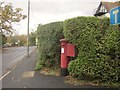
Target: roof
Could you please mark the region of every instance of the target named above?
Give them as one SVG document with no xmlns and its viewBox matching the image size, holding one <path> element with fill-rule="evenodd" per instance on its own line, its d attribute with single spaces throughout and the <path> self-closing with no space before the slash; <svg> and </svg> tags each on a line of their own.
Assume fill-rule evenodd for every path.
<svg viewBox="0 0 120 90">
<path fill-rule="evenodd" d="M 102 15 L 110 12 L 110 10 L 120 5 L 120 3 L 119 5 L 120 1 L 119 3 L 117 2 L 100 2 L 100 4 L 97 9 L 94 15 L 95 16 L 101 16 Z M 102 6 L 103 7 L 107 10 L 103 11 L 105 10 L 101 11 Z"/>
</svg>

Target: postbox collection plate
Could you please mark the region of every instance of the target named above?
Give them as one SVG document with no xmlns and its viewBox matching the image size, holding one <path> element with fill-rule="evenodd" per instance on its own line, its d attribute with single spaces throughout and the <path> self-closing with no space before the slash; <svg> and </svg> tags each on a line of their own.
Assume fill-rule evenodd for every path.
<svg viewBox="0 0 120 90">
<path fill-rule="evenodd" d="M 61 48 L 61 53 L 64 53 L 64 48 Z"/>
</svg>

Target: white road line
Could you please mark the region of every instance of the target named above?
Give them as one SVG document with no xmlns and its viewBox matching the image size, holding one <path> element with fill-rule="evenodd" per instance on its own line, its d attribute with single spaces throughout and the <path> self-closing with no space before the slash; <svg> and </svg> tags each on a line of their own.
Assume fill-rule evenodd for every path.
<svg viewBox="0 0 120 90">
<path fill-rule="evenodd" d="M 3 75 L 0 79 L 1 80 L 8 75 L 11 71 L 8 71 L 7 73 Z"/>
</svg>

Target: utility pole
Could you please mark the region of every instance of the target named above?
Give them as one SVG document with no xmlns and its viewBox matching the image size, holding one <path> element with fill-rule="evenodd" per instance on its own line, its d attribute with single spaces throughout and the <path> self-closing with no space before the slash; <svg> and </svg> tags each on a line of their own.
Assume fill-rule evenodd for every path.
<svg viewBox="0 0 120 90">
<path fill-rule="evenodd" d="M 30 13 L 30 0 L 28 0 L 28 20 L 27 33 L 27 55 L 29 58 L 29 25 Z"/>
</svg>

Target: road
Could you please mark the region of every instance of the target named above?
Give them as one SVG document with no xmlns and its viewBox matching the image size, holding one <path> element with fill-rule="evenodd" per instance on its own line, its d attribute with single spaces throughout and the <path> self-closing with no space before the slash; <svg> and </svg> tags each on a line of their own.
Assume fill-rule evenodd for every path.
<svg viewBox="0 0 120 90">
<path fill-rule="evenodd" d="M 16 47 L 4 48 L 2 54 L 2 75 L 3 75 L 9 71 L 19 62 L 27 55 L 27 47 L 23 46 L 24 47 Z M 31 53 L 36 47 L 35 46 L 31 46 L 29 49 L 29 53 Z"/>
</svg>

